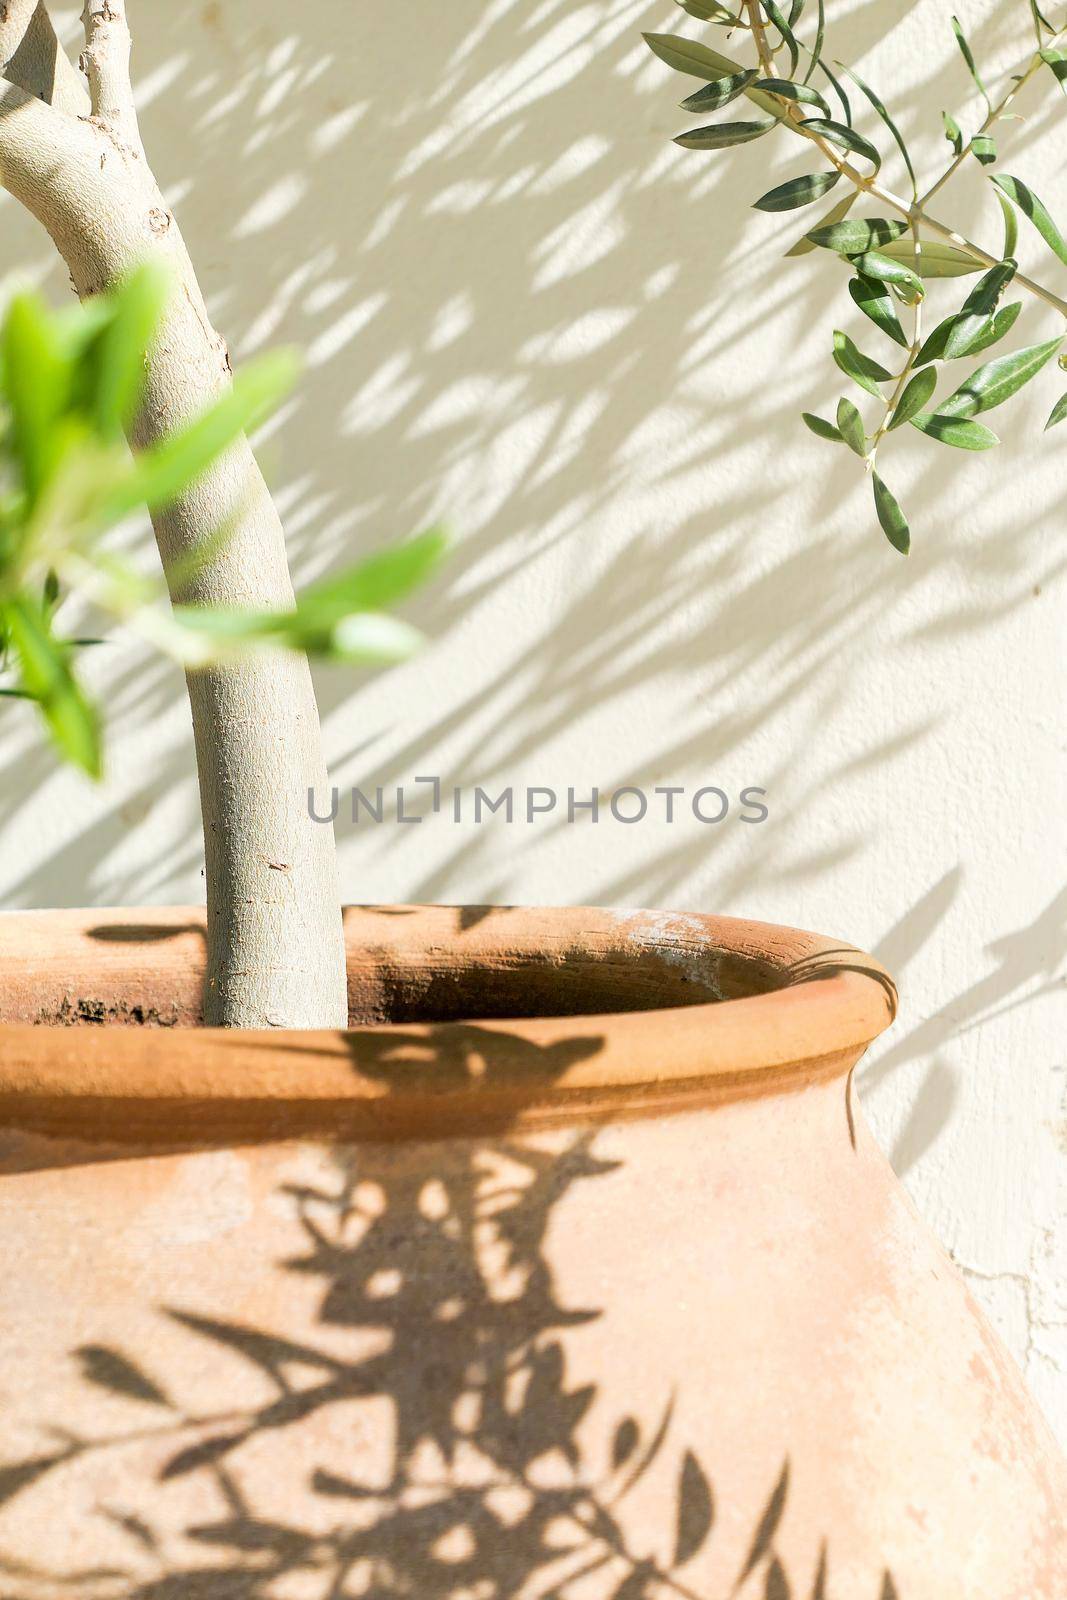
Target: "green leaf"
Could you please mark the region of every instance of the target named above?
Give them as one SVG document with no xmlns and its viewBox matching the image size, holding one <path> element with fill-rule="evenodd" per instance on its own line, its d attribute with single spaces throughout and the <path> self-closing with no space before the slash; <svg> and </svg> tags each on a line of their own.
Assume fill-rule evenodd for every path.
<svg viewBox="0 0 1067 1600">
<path fill-rule="evenodd" d="M 799 61 L 799 48 L 791 27 L 774 0 L 762 0 L 764 12 L 778 31 L 789 53 L 790 60 L 789 71 L 791 75 L 796 71 Z"/>
<path fill-rule="evenodd" d="M 297 607 L 302 616 L 321 625 L 336 622 L 348 613 L 378 611 L 393 606 L 423 584 L 440 563 L 447 548 L 447 536 L 441 528 L 432 528 L 412 539 L 372 555 L 346 573 L 324 579 L 310 586 L 298 596 Z"/>
<path fill-rule="evenodd" d="M 754 208 L 766 212 L 780 212 L 797 208 L 819 199 L 838 182 L 841 175 L 837 170 L 806 175 L 786 182 L 769 191 L 752 204 Z"/>
<path fill-rule="evenodd" d="M 903 262 L 925 280 L 960 276 L 983 271 L 983 264 L 953 245 L 936 241 L 923 240 L 917 254 L 913 238 L 901 238 L 879 247 L 882 253 Z"/>
<path fill-rule="evenodd" d="M 71 367 L 61 347 L 46 305 L 33 293 L 19 293 L 10 300 L 0 337 L 0 355 L 11 422 L 11 443 L 30 507 L 36 502 L 56 464 L 61 448 L 60 422 L 69 401 L 71 389 Z"/>
<path fill-rule="evenodd" d="M 820 60 L 825 33 L 825 9 L 824 0 L 817 0 L 817 17 L 816 34 L 813 46 L 810 53 L 809 63 L 805 76 L 805 82 L 809 82 L 817 64 Z"/>
<path fill-rule="evenodd" d="M 1067 53 L 1053 48 L 1044 48 L 1039 52 L 1041 60 L 1048 66 L 1059 84 L 1063 87 L 1067 81 Z"/>
<path fill-rule="evenodd" d="M 119 433 L 134 417 L 144 384 L 146 355 L 155 338 L 172 285 L 171 274 L 158 264 L 144 263 L 111 296 L 111 315 L 85 359 L 90 366 L 91 406 L 96 429 L 105 437 Z"/>
<path fill-rule="evenodd" d="M 1002 292 L 1017 270 L 1017 264 L 1013 259 L 1000 263 L 986 272 L 972 289 L 959 313 L 954 319 L 945 342 L 944 359 L 954 359 L 970 352 L 976 339 L 985 332 Z"/>
<path fill-rule="evenodd" d="M 1004 225 L 1004 242 L 1002 252 L 1002 259 L 1013 258 L 1016 250 L 1018 233 L 1018 224 L 1016 212 L 1014 208 L 998 187 L 994 192 L 1002 212 Z"/>
<path fill-rule="evenodd" d="M 645 32 L 643 36 L 650 49 L 663 61 L 674 70 L 711 81 L 745 71 L 742 65 L 698 42 L 667 34 Z M 784 113 L 780 103 L 753 87 L 745 92 L 762 109 L 779 119 Z"/>
<path fill-rule="evenodd" d="M 678 5 L 691 16 L 702 21 L 712 21 L 719 20 L 731 23 L 735 22 L 735 16 L 724 5 L 718 4 L 716 0 L 674 0 Z"/>
<path fill-rule="evenodd" d="M 52 634 L 44 614 L 26 599 L 20 598 L 7 603 L 4 609 L 4 621 L 19 659 L 20 686 L 25 695 L 36 701 L 56 746 L 65 757 L 96 781 L 102 776 L 102 750 L 98 715 L 84 695 L 71 670 L 65 647 Z"/>
<path fill-rule="evenodd" d="M 801 412 L 802 419 L 810 430 L 818 437 L 834 442 L 844 442 L 841 433 L 832 423 L 812 413 Z"/>
<path fill-rule="evenodd" d="M 1044 432 L 1055 426 L 1067 416 L 1067 392 L 1055 404 L 1045 425 Z"/>
<path fill-rule="evenodd" d="M 994 163 L 998 157 L 995 142 L 990 135 L 977 134 L 972 138 L 970 147 L 971 152 L 982 165 L 988 165 Z"/>
<path fill-rule="evenodd" d="M 831 115 L 831 109 L 821 94 L 806 84 L 799 84 L 785 79 L 765 78 L 758 81 L 757 87 L 766 92 L 795 103 L 813 104 L 819 107 L 828 119 Z"/>
<path fill-rule="evenodd" d="M 937 374 L 933 368 L 929 367 L 912 376 L 905 388 L 898 402 L 889 425 L 890 431 L 906 423 L 923 410 L 931 397 L 937 385 Z"/>
<path fill-rule="evenodd" d="M 992 181 L 1030 220 L 1048 245 L 1062 262 L 1067 263 L 1067 244 L 1043 202 L 1022 180 L 1007 174 L 1000 174 L 992 176 Z"/>
<path fill-rule="evenodd" d="M 969 355 L 974 355 L 987 348 L 1009 332 L 1021 312 L 1023 302 L 1014 302 L 999 309 L 983 333 L 976 339 L 965 353 Z M 931 333 L 922 346 L 916 358 L 916 365 L 922 365 L 930 361 L 946 359 L 945 349 L 948 337 L 957 318 L 953 315 L 941 322 Z"/>
<path fill-rule="evenodd" d="M 859 190 L 854 189 L 825 213 L 818 226 L 828 226 L 843 219 L 848 213 L 859 196 Z M 785 254 L 785 258 L 799 257 L 817 248 L 810 239 L 807 234 L 803 234 Z"/>
<path fill-rule="evenodd" d="M 992 106 L 988 93 L 978 73 L 973 54 L 957 18 L 953 16 L 951 20 L 956 39 L 975 86 L 983 97 L 987 107 L 991 112 Z"/>
<path fill-rule="evenodd" d="M 924 295 L 925 291 L 922 279 L 905 264 L 877 251 L 869 251 L 853 258 L 853 264 L 859 273 L 869 278 L 893 285 L 906 292 L 910 303 Z"/>
<path fill-rule="evenodd" d="M 131 472 L 108 495 L 102 512 L 107 521 L 117 521 L 144 503 L 152 510 L 172 503 L 209 469 L 235 440 L 265 419 L 291 387 L 298 367 L 293 354 L 282 350 L 264 356 L 236 374 L 232 385 L 212 407 L 188 424 L 134 457 Z"/>
<path fill-rule="evenodd" d="M 911 425 L 921 432 L 945 444 L 972 451 L 981 451 L 999 444 L 999 438 L 982 424 L 956 417 L 942 415 L 938 413 L 920 413 L 910 419 Z"/>
<path fill-rule="evenodd" d="M 891 375 L 885 368 L 860 352 L 849 336 L 838 329 L 834 331 L 834 359 L 837 366 L 869 393 L 882 398 L 879 384 L 888 381 Z"/>
<path fill-rule="evenodd" d="M 842 63 L 836 63 L 858 87 L 886 126 L 898 147 L 906 167 L 914 193 L 917 187 L 917 182 L 912 162 L 903 137 L 884 104 L 874 91 L 861 79 L 857 73 Z"/>
<path fill-rule="evenodd" d="M 681 102 L 681 108 L 694 113 L 702 113 L 719 109 L 739 97 L 758 76 L 758 70 L 751 69 L 733 75 L 725 76 L 710 83 Z"/>
<path fill-rule="evenodd" d="M 812 118 L 806 121 L 805 127 L 847 151 L 860 155 L 871 162 L 876 171 L 881 165 L 881 157 L 876 147 L 852 128 L 828 119 Z"/>
<path fill-rule="evenodd" d="M 951 145 L 956 156 L 961 155 L 964 147 L 964 143 L 962 131 L 953 117 L 947 111 L 943 111 L 942 115 L 945 137 Z"/>
<path fill-rule="evenodd" d="M 910 531 L 907 521 L 899 504 L 880 476 L 876 472 L 872 474 L 872 484 L 877 515 L 881 527 L 892 546 L 904 555 L 908 554 L 910 547 Z"/>
<path fill-rule="evenodd" d="M 900 237 L 909 228 L 905 221 L 882 219 L 855 219 L 817 227 L 809 232 L 807 237 L 814 244 L 849 256 L 862 254 Z"/>
<path fill-rule="evenodd" d="M 1010 398 L 1039 372 L 1060 348 L 1064 340 L 1062 336 L 1043 343 L 1007 353 L 997 357 L 973 371 L 960 386 L 939 408 L 939 415 L 967 417 L 993 408 Z"/>
<path fill-rule="evenodd" d="M 756 122 L 729 122 L 704 126 L 675 137 L 674 142 L 684 148 L 697 149 L 717 149 L 749 142 L 760 137 L 776 125 L 773 120 L 764 120 Z"/>
<path fill-rule="evenodd" d="M 844 442 L 861 458 L 866 458 L 866 433 L 861 415 L 853 403 L 846 398 L 841 398 L 837 408 L 837 428 Z"/>
<path fill-rule="evenodd" d="M 859 275 L 849 281 L 849 291 L 857 306 L 889 337 L 902 347 L 908 347 L 909 341 L 902 328 L 890 294 L 881 283 Z"/>
</svg>

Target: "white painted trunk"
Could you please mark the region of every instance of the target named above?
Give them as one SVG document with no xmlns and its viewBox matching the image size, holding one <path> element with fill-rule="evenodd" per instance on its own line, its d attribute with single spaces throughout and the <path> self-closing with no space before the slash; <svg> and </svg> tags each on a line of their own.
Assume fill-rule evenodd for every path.
<svg viewBox="0 0 1067 1600">
<path fill-rule="evenodd" d="M 230 1027 L 344 1027 L 347 1021 L 344 949 L 332 828 L 309 818 L 308 790 L 327 787 L 316 704 L 306 658 L 278 652 L 190 674 L 188 684 L 196 748 L 205 842 L 209 946 L 204 1021 Z M 147 256 L 163 257 L 175 276 L 176 290 L 160 339 L 149 360 L 143 410 L 132 442 L 145 445 L 202 409 L 230 380 L 226 346 L 211 326 L 187 251 L 144 157 L 126 77 L 129 41 L 120 0 L 88 0 L 86 69 L 93 96 L 93 116 L 76 116 L 81 81 L 56 48 L 42 6 L 22 25 L 21 58 L 2 46 L 20 0 L 0 6 L 0 61 L 7 61 L 8 82 L 0 82 L 0 180 L 38 218 L 53 237 L 81 297 L 104 290 Z M 174 507 L 152 519 L 172 598 L 208 605 L 286 608 L 294 601 L 280 519 L 248 445 L 243 440 Z M 222 531 L 227 536 L 201 565 L 189 561 Z"/>
</svg>

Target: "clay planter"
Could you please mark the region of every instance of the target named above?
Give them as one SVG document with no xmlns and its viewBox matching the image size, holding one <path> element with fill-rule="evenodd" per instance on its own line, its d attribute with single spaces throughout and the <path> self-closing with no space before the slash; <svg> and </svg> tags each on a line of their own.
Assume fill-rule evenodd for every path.
<svg viewBox="0 0 1067 1600">
<path fill-rule="evenodd" d="M 224 1033 L 195 1028 L 203 929 L 197 911 L 21 913 L 0 918 L 0 1284 L 0 1591 L 6 1600 L 662 1600 L 1061 1600 L 1067 1592 L 1064 1469 L 1015 1372 L 869 1138 L 850 1087 L 850 1069 L 892 1016 L 893 984 L 868 956 L 807 934 L 747 922 L 640 912 L 389 909 L 348 913 L 352 1028 L 346 1033 Z"/>
</svg>

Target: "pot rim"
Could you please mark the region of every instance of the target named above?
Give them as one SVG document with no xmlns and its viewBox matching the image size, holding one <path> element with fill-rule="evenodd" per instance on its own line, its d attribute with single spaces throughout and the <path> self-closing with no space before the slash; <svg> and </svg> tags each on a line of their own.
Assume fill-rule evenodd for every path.
<svg viewBox="0 0 1067 1600">
<path fill-rule="evenodd" d="M 141 908 L 0 913 L 0 1126 L 124 1146 L 209 1144 L 296 1137 L 427 1138 L 670 1111 L 785 1092 L 847 1073 L 896 1013 L 896 986 L 880 963 L 853 946 L 802 930 L 732 917 L 595 908 L 346 907 L 350 991 L 369 1015 L 344 1031 L 232 1030 L 192 1026 L 203 963 L 204 908 Z M 385 991 L 432 995 L 465 982 L 512 994 L 558 982 L 568 990 L 563 1014 L 457 1016 L 447 1021 L 386 1021 Z M 69 1021 L 139 1021 L 147 1008 L 128 996 L 171 997 L 172 1026 L 68 1026 Z M 623 1007 L 575 1007 L 575 996 L 612 994 L 618 988 Z M 102 1013 L 62 1009 L 88 987 Z"/>
</svg>

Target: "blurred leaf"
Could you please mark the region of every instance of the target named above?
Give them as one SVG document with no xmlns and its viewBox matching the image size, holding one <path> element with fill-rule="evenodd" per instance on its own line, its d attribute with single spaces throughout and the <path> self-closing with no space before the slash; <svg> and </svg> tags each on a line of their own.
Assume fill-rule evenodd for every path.
<svg viewBox="0 0 1067 1600">
<path fill-rule="evenodd" d="M 160 1387 L 122 1354 L 106 1346 L 90 1345 L 80 1347 L 77 1352 L 85 1379 L 114 1393 L 139 1401 L 165 1407 L 170 1405 L 168 1397 Z"/>
<path fill-rule="evenodd" d="M 1029 0 L 1031 13 L 1034 21 L 1036 31 L 1039 39 L 1042 28 L 1054 34 L 1057 30 L 1042 12 L 1036 0 Z"/>
<path fill-rule="evenodd" d="M 953 15 L 952 20 L 953 30 L 962 55 L 975 85 L 985 102 L 988 110 L 992 111 L 992 105 L 987 91 L 979 75 L 972 51 L 960 24 L 957 18 Z"/>
<path fill-rule="evenodd" d="M 837 170 L 806 175 L 788 181 L 769 191 L 752 204 L 754 208 L 766 212 L 777 212 L 791 210 L 812 202 L 820 198 L 837 183 L 841 175 Z"/>
<path fill-rule="evenodd" d="M 850 256 L 864 253 L 899 238 L 908 229 L 908 224 L 902 221 L 883 219 L 853 219 L 816 227 L 806 235 L 813 244 Z"/>
<path fill-rule="evenodd" d="M 989 410 L 1009 399 L 1042 369 L 1063 344 L 1063 335 L 1050 341 L 1004 354 L 977 368 L 938 409 L 940 415 L 966 417 Z"/>
<path fill-rule="evenodd" d="M 674 137 L 674 142 L 684 148 L 697 149 L 717 149 L 748 142 L 760 137 L 776 125 L 772 119 L 755 122 L 730 122 L 705 126 Z"/>
<path fill-rule="evenodd" d="M 1013 302 L 999 309 L 984 332 L 971 344 L 966 354 L 973 355 L 988 347 L 1009 332 L 1022 309 L 1022 302 Z M 920 349 L 915 364 L 922 365 L 932 360 L 946 359 L 946 346 L 948 337 L 957 318 L 953 315 L 943 320 L 931 333 Z"/>
<path fill-rule="evenodd" d="M 97 781 L 102 776 L 102 752 L 98 715 L 85 697 L 71 670 L 66 649 L 51 633 L 45 615 L 27 599 L 18 598 L 4 604 L 4 621 L 19 659 L 20 685 L 38 704 L 56 746 L 65 757 Z"/>
<path fill-rule="evenodd" d="M 51 612 L 59 601 L 60 588 L 58 576 L 54 569 L 50 568 L 46 573 L 42 593 L 42 607 L 47 612 Z"/>
<path fill-rule="evenodd" d="M 447 549 L 447 536 L 441 528 L 432 528 L 416 537 L 385 549 L 367 558 L 345 573 L 323 579 L 305 589 L 298 597 L 298 609 L 303 615 L 332 623 L 350 612 L 379 610 L 393 606 L 423 584 L 440 564 Z"/>
<path fill-rule="evenodd" d="M 1055 404 L 1045 425 L 1044 432 L 1055 426 L 1067 416 L 1067 392 Z"/>
<path fill-rule="evenodd" d="M 971 152 L 982 165 L 988 165 L 994 163 L 997 158 L 997 152 L 995 142 L 988 134 L 976 134 L 971 141 Z"/>
<path fill-rule="evenodd" d="M 981 451 L 993 447 L 999 443 L 998 437 L 982 424 L 952 416 L 944 416 L 938 413 L 920 413 L 910 419 L 911 425 L 921 432 L 947 445 L 972 451 Z"/>
<path fill-rule="evenodd" d="M 169 505 L 219 460 L 220 455 L 242 435 L 264 420 L 293 385 L 297 365 L 294 356 L 284 350 L 265 355 L 236 374 L 231 386 L 213 406 L 185 426 L 134 457 L 133 470 L 107 497 L 104 509 L 105 518 L 117 521 L 145 503 L 151 510 Z"/>
<path fill-rule="evenodd" d="M 892 546 L 904 555 L 908 554 L 910 547 L 910 531 L 907 521 L 899 504 L 880 476 L 876 472 L 871 475 L 877 516 L 881 527 Z"/>
<path fill-rule="evenodd" d="M 877 171 L 881 165 L 881 157 L 876 147 L 850 127 L 831 120 L 819 118 L 811 118 L 803 125 L 808 129 L 851 153 L 859 154 L 869 161 Z"/>
<path fill-rule="evenodd" d="M 801 412 L 802 419 L 810 430 L 818 437 L 834 442 L 845 442 L 840 432 L 832 423 L 812 413 Z"/>
<path fill-rule="evenodd" d="M 849 280 L 849 291 L 854 301 L 868 318 L 884 333 L 904 348 L 909 347 L 909 341 L 903 330 L 891 297 L 881 282 L 860 275 Z"/>
<path fill-rule="evenodd" d="M 673 1566 L 682 1566 L 692 1559 L 704 1545 L 714 1521 L 714 1504 L 710 1484 L 694 1453 L 687 1450 L 682 1465 L 678 1489 L 677 1516 Z"/>
<path fill-rule="evenodd" d="M 866 458 L 866 435 L 862 417 L 853 403 L 846 398 L 839 399 L 836 416 L 838 430 L 842 439 L 861 458 Z"/>
<path fill-rule="evenodd" d="M 952 277 L 976 273 L 983 270 L 984 265 L 953 245 L 936 241 L 922 240 L 920 251 L 916 252 L 914 240 L 909 237 L 895 240 L 879 247 L 883 253 L 903 262 L 924 279 Z"/>
<path fill-rule="evenodd" d="M 839 368 L 867 391 L 879 398 L 883 398 L 879 386 L 883 382 L 888 381 L 891 375 L 885 368 L 859 351 L 849 336 L 838 329 L 834 331 L 834 359 Z"/>
<path fill-rule="evenodd" d="M 828 1554 L 826 1541 L 824 1539 L 820 1547 L 819 1561 L 811 1596 L 811 1600 L 828 1600 L 827 1593 L 828 1567 Z"/>
<path fill-rule="evenodd" d="M 109 296 L 111 313 L 93 349 L 92 374 L 92 412 L 97 429 L 104 436 L 119 432 L 132 421 L 137 409 L 144 383 L 147 354 L 154 340 L 172 285 L 171 274 L 158 263 L 145 263 L 137 269 Z"/>
<path fill-rule="evenodd" d="M 215 1464 L 248 1438 L 248 1429 L 227 1434 L 208 1437 L 181 1449 L 165 1463 L 158 1475 L 160 1480 L 165 1482 Z"/>
<path fill-rule="evenodd" d="M 735 1588 L 740 1588 L 746 1579 L 770 1550 L 785 1507 L 789 1480 L 789 1462 L 787 1457 L 778 1481 L 764 1510 L 746 1561 Z"/>
<path fill-rule="evenodd" d="M 767 1570 L 764 1594 L 764 1600 L 791 1600 L 791 1590 L 783 1568 L 779 1560 L 775 1557 L 771 1562 Z"/>
<path fill-rule="evenodd" d="M 1002 259 L 1013 258 L 1016 250 L 1018 233 L 1018 223 L 1015 209 L 998 187 L 994 191 L 1001 209 L 1004 223 L 1004 242 L 1002 252 Z"/>
<path fill-rule="evenodd" d="M 702 113 L 719 109 L 740 96 L 744 91 L 759 75 L 755 68 L 742 72 L 715 80 L 686 98 L 681 103 L 681 108 L 694 113 Z"/>
<path fill-rule="evenodd" d="M 786 79 L 763 78 L 758 81 L 757 87 L 766 92 L 795 103 L 813 104 L 819 107 L 828 119 L 831 115 L 831 109 L 821 94 L 806 84 L 798 84 Z"/>
<path fill-rule="evenodd" d="M 858 87 L 886 126 L 895 141 L 903 159 L 912 185 L 913 193 L 916 191 L 917 181 L 909 153 L 899 129 L 882 101 L 857 73 L 842 63 L 836 63 Z"/>
<path fill-rule="evenodd" d="M 60 1463 L 68 1459 L 68 1451 L 47 1456 L 33 1457 L 23 1461 L 0 1467 L 0 1505 L 4 1504 Z"/>
<path fill-rule="evenodd" d="M 909 421 L 924 409 L 936 388 L 937 382 L 937 372 L 930 366 L 912 376 L 905 388 L 895 409 L 888 430 L 894 429 Z"/>
<path fill-rule="evenodd" d="M 846 197 L 835 204 L 823 217 L 818 225 L 820 227 L 828 226 L 843 219 L 848 213 L 859 196 L 859 191 L 853 189 Z M 799 257 L 817 248 L 805 232 L 785 254 L 785 258 Z"/>
<path fill-rule="evenodd" d="M 616 1427 L 612 1445 L 612 1470 L 617 1471 L 631 1458 L 638 1445 L 640 1436 L 638 1425 L 633 1417 L 626 1417 Z"/>
<path fill-rule="evenodd" d="M 1044 48 L 1039 53 L 1042 61 L 1049 67 L 1060 86 L 1067 92 L 1067 53 L 1053 48 Z"/>
<path fill-rule="evenodd" d="M 19 293 L 10 300 L 0 337 L 5 389 L 11 417 L 11 440 L 30 506 L 39 498 L 57 458 L 60 444 L 57 427 L 70 399 L 71 365 L 62 350 L 46 306 L 35 294 Z"/>
<path fill-rule="evenodd" d="M 876 250 L 867 252 L 853 258 L 853 264 L 859 274 L 867 278 L 894 285 L 908 293 L 910 301 L 923 296 L 925 291 L 922 279 L 905 264 Z"/>
<path fill-rule="evenodd" d="M 1000 174 L 992 176 L 992 182 L 1028 217 L 1044 240 L 1062 262 L 1067 263 L 1067 244 L 1043 202 L 1022 180 L 1007 174 Z"/>
<path fill-rule="evenodd" d="M 964 143 L 962 131 L 953 117 L 947 111 L 942 113 L 945 136 L 957 156 L 961 155 L 964 147 Z"/>
<path fill-rule="evenodd" d="M 734 15 L 724 5 L 718 4 L 716 0 L 674 0 L 678 5 L 690 15 L 699 20 L 705 21 L 722 20 L 732 23 L 736 20 Z"/>
</svg>

